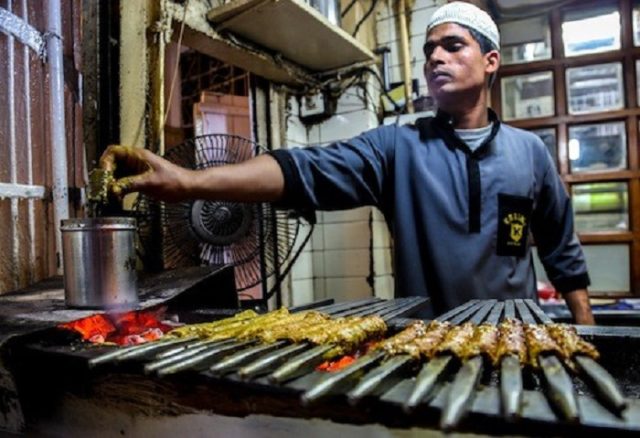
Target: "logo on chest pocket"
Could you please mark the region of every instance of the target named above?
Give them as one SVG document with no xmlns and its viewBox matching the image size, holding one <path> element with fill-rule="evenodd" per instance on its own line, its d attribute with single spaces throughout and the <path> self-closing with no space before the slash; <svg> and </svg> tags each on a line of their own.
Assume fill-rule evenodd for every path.
<svg viewBox="0 0 640 438">
<path fill-rule="evenodd" d="M 528 198 L 514 195 L 498 194 L 498 231 L 497 254 L 507 256 L 524 256 L 526 252 L 529 227 L 529 220 L 532 210 L 533 200 Z"/>
</svg>

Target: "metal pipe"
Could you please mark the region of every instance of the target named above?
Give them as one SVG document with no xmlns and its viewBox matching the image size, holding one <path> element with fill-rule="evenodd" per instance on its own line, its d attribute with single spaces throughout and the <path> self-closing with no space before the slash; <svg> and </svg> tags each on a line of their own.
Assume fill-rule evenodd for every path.
<svg viewBox="0 0 640 438">
<path fill-rule="evenodd" d="M 58 274 L 62 274 L 61 252 L 62 244 L 60 226 L 61 220 L 69 218 L 68 191 L 67 153 L 65 133 L 64 71 L 63 64 L 61 9 L 61 0 L 48 0 L 47 7 L 47 66 L 51 89 L 49 99 L 50 125 L 52 160 L 52 173 L 53 209 L 56 256 L 56 270 Z"/>
<path fill-rule="evenodd" d="M 411 57 L 409 47 L 409 40 L 406 15 L 407 11 L 406 9 L 405 0 L 399 0 L 398 20 L 400 27 L 400 41 L 403 70 L 403 77 L 405 97 L 406 111 L 408 114 L 414 113 L 414 109 L 412 97 Z"/>
<path fill-rule="evenodd" d="M 14 36 L 22 43 L 36 52 L 41 59 L 44 59 L 45 43 L 43 38 L 40 32 L 32 26 L 27 23 L 26 18 L 27 10 L 23 2 L 23 10 L 25 14 L 24 20 L 10 13 L 10 2 L 8 6 L 9 11 L 0 7 L 0 30 L 8 35 Z"/>
<path fill-rule="evenodd" d="M 15 113 L 16 109 L 15 96 L 15 45 L 13 35 L 8 35 L 7 41 L 8 45 L 7 50 L 7 79 L 8 85 L 7 96 L 9 111 L 8 117 L 9 127 L 9 177 L 12 184 L 17 184 L 17 166 L 16 143 L 16 118 Z M 14 288 L 18 288 L 20 279 L 19 270 L 20 244 L 18 228 L 18 218 L 19 212 L 17 199 L 11 197 L 10 202 L 12 248 L 11 255 L 11 269 Z M 11 1 L 7 5 L 8 11 L 11 12 Z"/>
<path fill-rule="evenodd" d="M 47 197 L 47 191 L 44 186 L 28 185 L 23 184 L 3 183 L 0 182 L 0 198 L 24 198 L 43 199 Z"/>
<path fill-rule="evenodd" d="M 32 142 L 31 119 L 31 103 L 30 80 L 30 67 L 29 48 L 25 45 L 23 49 L 24 75 L 24 97 L 26 116 L 26 129 L 27 169 L 27 182 L 29 186 L 33 185 L 33 157 Z M 28 259 L 31 267 L 36 266 L 36 245 L 35 216 L 34 203 L 33 199 L 27 199 L 28 213 L 29 243 Z M 22 0 L 23 19 L 28 26 L 28 13 L 27 0 Z M 30 283 L 34 280 L 33 275 L 33 269 L 30 269 Z"/>
</svg>

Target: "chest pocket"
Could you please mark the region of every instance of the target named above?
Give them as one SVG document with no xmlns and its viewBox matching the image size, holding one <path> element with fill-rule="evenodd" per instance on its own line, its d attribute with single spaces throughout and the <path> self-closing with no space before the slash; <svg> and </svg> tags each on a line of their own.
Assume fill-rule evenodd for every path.
<svg viewBox="0 0 640 438">
<path fill-rule="evenodd" d="M 523 257 L 526 253 L 530 221 L 533 207 L 533 200 L 526 197 L 504 194 L 498 194 L 498 217 L 497 246 L 497 255 L 504 256 L 514 256 Z"/>
</svg>

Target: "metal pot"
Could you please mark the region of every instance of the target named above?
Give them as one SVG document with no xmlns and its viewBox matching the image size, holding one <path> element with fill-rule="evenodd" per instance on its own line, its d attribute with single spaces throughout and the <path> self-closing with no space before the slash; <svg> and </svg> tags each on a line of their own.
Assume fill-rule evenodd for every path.
<svg viewBox="0 0 640 438">
<path fill-rule="evenodd" d="M 136 258 L 134 242 L 136 224 L 133 218 L 112 217 L 106 218 L 70 219 L 61 221 L 65 296 L 66 306 L 84 308 L 118 309 L 135 307 L 138 303 L 136 265 Z"/>
</svg>

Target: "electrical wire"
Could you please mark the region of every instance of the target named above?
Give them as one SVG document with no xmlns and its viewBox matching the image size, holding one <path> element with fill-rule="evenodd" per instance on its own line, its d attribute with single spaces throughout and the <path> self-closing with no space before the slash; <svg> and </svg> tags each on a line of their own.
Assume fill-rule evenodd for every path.
<svg viewBox="0 0 640 438">
<path fill-rule="evenodd" d="M 359 22 L 358 22 L 352 35 L 352 36 L 356 36 L 360 27 L 366 20 L 371 14 L 374 10 L 378 2 L 378 0 L 372 0 L 371 6 L 370 7 Z"/>
<path fill-rule="evenodd" d="M 190 0 L 187 0 L 183 8 L 183 14 L 181 26 L 178 40 L 176 50 L 175 67 L 172 76 L 170 89 L 169 94 L 166 105 L 167 106 L 163 120 L 163 126 L 167 125 L 166 124 L 171 107 L 171 103 L 172 99 L 177 76 L 178 70 L 180 63 L 180 53 L 184 30 L 187 12 Z"/>
<path fill-rule="evenodd" d="M 358 1 L 356 0 L 352 0 L 348 6 L 341 12 L 341 16 L 343 19 L 346 15 L 355 4 Z"/>
</svg>

